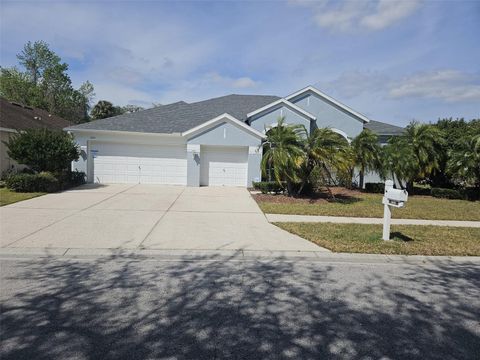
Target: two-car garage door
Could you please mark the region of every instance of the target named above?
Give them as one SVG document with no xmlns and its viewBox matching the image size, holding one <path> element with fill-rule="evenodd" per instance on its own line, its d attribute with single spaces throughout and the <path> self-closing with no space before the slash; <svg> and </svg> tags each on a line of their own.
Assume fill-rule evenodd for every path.
<svg viewBox="0 0 480 360">
<path fill-rule="evenodd" d="M 92 143 L 91 150 L 94 165 L 93 172 L 93 181 L 100 183 L 133 183 L 156 184 L 186 185 L 187 175 L 187 168 L 186 151 L 185 146 L 164 146 L 109 143 Z"/>
<path fill-rule="evenodd" d="M 187 185 L 187 154 L 185 145 L 166 146 L 112 143 L 104 142 L 93 142 L 90 147 L 93 163 L 93 181 L 97 183 L 132 183 L 155 184 Z M 248 147 L 232 147 L 202 146 L 200 154 L 200 185 L 207 186 L 247 186 L 248 160 Z"/>
</svg>

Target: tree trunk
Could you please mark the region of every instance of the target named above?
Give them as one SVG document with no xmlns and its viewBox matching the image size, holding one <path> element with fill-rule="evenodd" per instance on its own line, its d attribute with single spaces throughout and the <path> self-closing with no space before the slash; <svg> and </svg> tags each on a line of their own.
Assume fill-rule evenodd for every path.
<svg viewBox="0 0 480 360">
<path fill-rule="evenodd" d="M 364 170 L 363 166 L 360 170 L 359 179 L 359 184 L 360 190 L 363 190 L 364 186 Z"/>
</svg>

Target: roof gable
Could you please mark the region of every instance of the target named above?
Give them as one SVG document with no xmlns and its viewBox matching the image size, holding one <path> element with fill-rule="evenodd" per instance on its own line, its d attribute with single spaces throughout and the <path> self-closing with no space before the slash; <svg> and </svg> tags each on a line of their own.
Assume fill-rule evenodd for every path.
<svg viewBox="0 0 480 360">
<path fill-rule="evenodd" d="M 261 139 L 265 138 L 265 135 L 259 132 L 245 123 L 239 120 L 227 113 L 225 113 L 217 117 L 186 131 L 181 134 L 187 138 L 191 138 L 199 135 L 218 125 L 226 122 L 230 123 L 253 136 Z"/>
<path fill-rule="evenodd" d="M 334 105 L 364 122 L 367 123 L 371 120 L 364 115 L 354 110 L 335 99 L 329 96 L 312 86 L 309 86 L 285 97 L 289 101 L 299 97 L 310 92 L 325 100 L 325 101 Z"/>
<path fill-rule="evenodd" d="M 265 112 L 280 106 L 285 106 L 296 112 L 301 115 L 311 120 L 316 120 L 316 117 L 308 112 L 287 100 L 282 98 L 253 111 L 247 114 L 247 117 L 250 118 L 254 116 L 259 115 Z"/>
</svg>

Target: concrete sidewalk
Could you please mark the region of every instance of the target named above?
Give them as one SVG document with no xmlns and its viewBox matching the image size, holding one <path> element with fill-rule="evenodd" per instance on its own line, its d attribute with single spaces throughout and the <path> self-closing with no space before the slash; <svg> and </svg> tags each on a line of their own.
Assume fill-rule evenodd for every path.
<svg viewBox="0 0 480 360">
<path fill-rule="evenodd" d="M 369 224 L 383 224 L 383 218 L 373 218 L 351 217 L 321 216 L 299 215 L 273 214 L 265 214 L 265 215 L 269 222 L 273 223 L 278 222 L 317 222 L 340 223 Z M 428 225 L 439 226 L 462 227 L 471 227 L 480 228 L 480 221 L 463 221 L 441 220 L 429 220 L 407 219 L 391 219 L 391 225 Z"/>
</svg>

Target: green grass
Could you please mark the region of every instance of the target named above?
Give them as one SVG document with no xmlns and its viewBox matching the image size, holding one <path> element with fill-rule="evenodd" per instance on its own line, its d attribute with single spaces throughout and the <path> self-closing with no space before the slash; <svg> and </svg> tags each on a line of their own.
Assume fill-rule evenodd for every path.
<svg viewBox="0 0 480 360">
<path fill-rule="evenodd" d="M 383 217 L 383 205 L 381 202 L 382 194 L 360 194 L 348 199 L 328 202 L 308 203 L 303 202 L 289 203 L 259 202 L 260 207 L 264 213 L 279 214 L 314 215 L 333 216 L 362 217 Z M 405 208 L 399 209 L 394 209 L 392 213 L 392 218 L 417 219 L 446 220 L 463 220 L 480 221 L 480 201 L 470 202 L 472 201 L 442 199 L 425 196 L 410 196 Z"/>
<path fill-rule="evenodd" d="M 39 196 L 46 194 L 44 193 L 21 193 L 15 192 L 5 188 L 0 188 L 0 206 L 3 206 L 17 202 L 33 198 Z"/>
<path fill-rule="evenodd" d="M 385 241 L 381 240 L 382 232 L 382 225 L 318 223 L 275 223 L 281 228 L 309 240 L 318 245 L 336 252 L 383 254 L 422 255 L 480 256 L 480 228 L 457 228 L 451 227 L 429 226 L 394 225 L 391 229 L 392 241 Z"/>
</svg>

